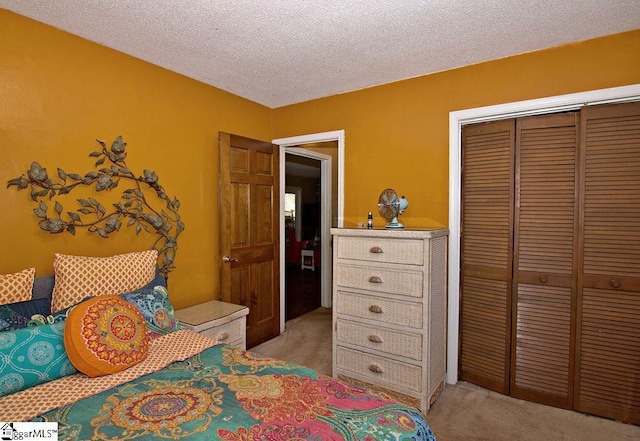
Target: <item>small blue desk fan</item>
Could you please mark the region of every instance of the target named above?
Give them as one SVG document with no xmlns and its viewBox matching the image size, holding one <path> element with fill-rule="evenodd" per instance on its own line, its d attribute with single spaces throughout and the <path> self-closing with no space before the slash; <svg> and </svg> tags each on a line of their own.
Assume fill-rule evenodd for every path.
<svg viewBox="0 0 640 441">
<path fill-rule="evenodd" d="M 399 198 L 393 189 L 387 188 L 380 195 L 378 201 L 378 209 L 381 216 L 388 222 L 385 228 L 390 229 L 400 229 L 404 228 L 404 225 L 398 221 L 397 217 L 403 213 L 408 206 L 408 200 L 403 196 Z"/>
</svg>

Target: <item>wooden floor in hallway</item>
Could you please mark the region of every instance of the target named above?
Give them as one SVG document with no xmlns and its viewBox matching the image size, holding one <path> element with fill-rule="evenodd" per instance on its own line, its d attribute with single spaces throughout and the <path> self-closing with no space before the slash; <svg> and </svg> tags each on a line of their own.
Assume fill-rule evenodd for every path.
<svg viewBox="0 0 640 441">
<path fill-rule="evenodd" d="M 299 265 L 287 265 L 285 280 L 286 281 L 285 294 L 286 305 L 285 310 L 285 320 L 287 321 L 312 311 L 321 306 L 321 272 L 318 267 L 314 270 L 306 269 L 301 269 Z"/>
</svg>

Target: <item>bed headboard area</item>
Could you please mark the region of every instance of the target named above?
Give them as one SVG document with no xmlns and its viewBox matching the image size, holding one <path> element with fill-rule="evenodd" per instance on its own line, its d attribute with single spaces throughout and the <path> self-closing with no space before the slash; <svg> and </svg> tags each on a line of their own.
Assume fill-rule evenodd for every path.
<svg viewBox="0 0 640 441">
<path fill-rule="evenodd" d="M 179 213 L 180 203 L 178 199 L 167 194 L 154 171 L 144 168 L 141 173 L 134 173 L 127 165 L 126 142 L 119 135 L 110 145 L 97 139 L 100 149 L 89 154 L 95 161 L 95 170 L 84 174 L 68 173 L 58 166 L 56 175 L 50 173 L 38 161 L 33 161 L 27 171 L 7 182 L 7 188 L 14 187 L 17 191 L 28 190 L 36 208 L 30 208 L 36 216 L 39 229 L 52 234 L 75 234 L 80 228 L 106 239 L 117 232 L 125 225 L 134 229 L 136 235 L 149 233 L 157 235 L 153 246 L 157 253 L 156 260 L 159 272 L 166 278 L 175 267 L 174 263 L 178 247 L 178 239 L 185 227 Z M 96 196 L 76 199 L 79 208 L 71 211 L 62 206 L 68 202 L 62 196 L 84 187 L 92 187 Z M 117 187 L 123 189 L 118 200 L 106 200 L 107 194 L 112 197 L 116 192 L 111 192 Z"/>
<path fill-rule="evenodd" d="M 32 292 L 32 300 L 39 299 L 47 299 L 51 301 L 53 291 L 55 282 L 55 275 L 46 275 L 44 276 L 35 277 Z M 160 285 L 166 287 L 167 286 L 166 281 L 158 271 L 156 275 L 148 285 L 156 286 Z"/>
<path fill-rule="evenodd" d="M 157 268 L 158 252 L 154 249 L 105 257 L 95 257 L 55 254 L 53 265 L 55 274 L 35 277 L 35 268 L 30 268 L 11 274 L 0 275 L 0 330 L 18 329 L 27 325 L 34 315 L 47 317 L 64 312 L 88 298 L 106 295 L 124 295 L 138 290 L 151 289 L 158 286 L 166 287 L 166 280 Z"/>
<path fill-rule="evenodd" d="M 52 295 L 55 281 L 54 275 L 47 275 L 45 276 L 35 277 L 33 285 L 32 294 L 32 299 L 41 299 L 45 298 L 51 300 Z"/>
</svg>

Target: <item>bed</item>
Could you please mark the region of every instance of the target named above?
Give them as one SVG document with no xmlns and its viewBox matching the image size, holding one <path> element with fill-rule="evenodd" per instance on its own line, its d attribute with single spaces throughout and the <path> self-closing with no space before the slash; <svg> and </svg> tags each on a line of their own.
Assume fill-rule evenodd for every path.
<svg viewBox="0 0 640 441">
<path fill-rule="evenodd" d="M 54 311 L 50 307 L 55 301 L 55 284 L 65 281 L 56 271 L 56 276 L 35 277 L 30 299 L 22 304 L 48 303 L 49 310 L 34 314 L 23 329 L 18 324 L 0 333 L 0 392 L 0 421 L 58 422 L 59 440 L 142 440 L 146 439 L 237 440 L 436 440 L 419 409 L 402 404 L 380 393 L 366 390 L 318 373 L 311 369 L 276 359 L 262 357 L 215 341 L 189 330 L 181 329 L 174 316 L 163 279 L 157 277 L 131 292 L 86 296 L 69 307 Z M 121 350 L 108 344 L 121 335 L 127 335 L 132 344 Z M 92 346 L 106 345 L 108 349 L 96 350 L 78 361 L 77 355 Z M 13 321 L 3 312 L 0 324 Z M 15 375 L 23 375 L 22 385 L 16 383 Z M 33 363 L 27 370 L 18 360 Z M 129 318 L 138 324 L 128 328 Z M 102 359 L 91 359 L 101 353 Z M 119 363 L 125 366 L 112 370 Z"/>
</svg>

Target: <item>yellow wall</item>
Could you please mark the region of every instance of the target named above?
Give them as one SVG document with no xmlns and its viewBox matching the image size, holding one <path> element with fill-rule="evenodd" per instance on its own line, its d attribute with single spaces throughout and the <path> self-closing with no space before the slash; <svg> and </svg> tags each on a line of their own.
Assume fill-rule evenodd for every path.
<svg viewBox="0 0 640 441">
<path fill-rule="evenodd" d="M 57 167 L 83 175 L 92 170 L 94 161 L 87 154 L 97 149 L 96 138 L 110 142 L 120 133 L 128 144 L 128 166 L 138 174 L 145 168 L 155 171 L 168 194 L 179 198 L 182 205 L 180 211 L 187 228 L 180 238 L 175 270 L 169 276 L 169 292 L 176 308 L 213 298 L 218 288 L 218 230 L 217 215 L 218 131 L 225 131 L 263 140 L 270 140 L 270 109 L 139 60 L 7 11 L 0 10 L 0 272 L 7 273 L 34 265 L 39 275 L 53 273 L 52 262 L 54 253 L 105 255 L 149 248 L 155 237 L 138 238 L 125 228 L 108 239 L 68 235 L 50 235 L 39 229 L 28 192 L 6 189 L 6 181 L 21 175 L 35 159 L 54 174 Z M 103 192 L 95 196 L 104 204 L 117 200 L 122 191 L 117 188 L 109 194 Z M 63 208 L 70 210 L 77 208 L 70 202 Z"/>
<path fill-rule="evenodd" d="M 632 84 L 640 83 L 640 30 L 480 64 L 280 108 L 273 110 L 273 136 L 276 138 L 345 129 L 345 226 L 353 226 L 366 220 L 367 211 L 373 211 L 377 215 L 376 205 L 379 193 L 389 186 L 408 199 L 409 207 L 400 220 L 407 226 L 448 226 L 448 118 L 451 111 Z M 374 225 L 384 224 L 380 216 L 374 216 Z"/>
<path fill-rule="evenodd" d="M 187 228 L 180 239 L 176 267 L 169 279 L 171 299 L 178 308 L 213 298 L 219 286 L 218 226 L 217 217 L 218 131 L 224 131 L 262 140 L 344 129 L 346 142 L 345 179 L 345 225 L 355 225 L 373 211 L 380 191 L 390 186 L 408 198 L 411 205 L 401 220 L 408 226 L 447 225 L 448 177 L 448 112 L 455 110 L 609 87 L 640 83 L 640 30 L 553 49 L 467 67 L 273 110 L 7 11 L 0 8 L 0 275 L 35 265 L 38 274 L 52 274 L 53 253 L 105 255 L 149 248 L 153 238 L 138 238 L 125 228 L 107 240 L 87 235 L 50 235 L 39 230 L 28 193 L 4 188 L 7 181 L 22 174 L 35 159 L 53 173 L 57 167 L 82 174 L 92 169 L 94 161 L 86 155 L 97 148 L 96 138 L 110 142 L 120 133 L 128 143 L 128 166 L 137 172 L 145 168 L 156 171 L 169 195 L 178 197 L 182 204 L 180 211 Z M 119 196 L 118 188 L 111 193 L 98 195 L 104 204 Z"/>
</svg>

